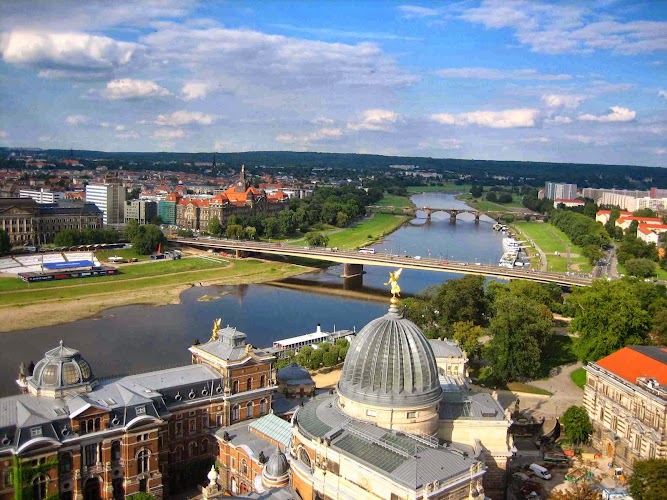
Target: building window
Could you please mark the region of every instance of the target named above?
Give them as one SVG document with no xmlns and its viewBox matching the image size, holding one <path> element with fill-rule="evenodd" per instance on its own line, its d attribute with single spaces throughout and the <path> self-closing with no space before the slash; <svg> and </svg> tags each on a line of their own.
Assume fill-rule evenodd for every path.
<svg viewBox="0 0 667 500">
<path fill-rule="evenodd" d="M 640 452 L 641 450 L 642 444 L 642 440 L 641 435 L 637 434 L 635 436 L 634 448 Z"/>
<path fill-rule="evenodd" d="M 250 391 L 252 388 L 252 378 L 249 377 L 247 380 L 246 384 L 247 388 L 246 390 Z"/>
<path fill-rule="evenodd" d="M 253 406 L 252 402 L 248 402 L 246 406 L 246 413 L 245 418 L 247 419 L 252 418 L 252 410 Z"/>
<path fill-rule="evenodd" d="M 235 394 L 239 392 L 239 385 L 238 381 L 234 381 L 233 383 L 232 394 Z"/>
<path fill-rule="evenodd" d="M 196 432 L 196 419 L 190 419 L 189 422 L 189 433 Z"/>
<path fill-rule="evenodd" d="M 150 454 L 148 450 L 141 450 L 137 456 L 137 470 L 139 474 L 149 472 L 149 460 Z"/>
<path fill-rule="evenodd" d="M 407 412 L 407 418 L 410 419 L 416 418 L 417 414 L 418 413 L 414 411 L 411 411 Z"/>
<path fill-rule="evenodd" d="M 267 403 L 266 399 L 262 399 L 260 402 L 260 415 L 264 415 L 267 411 Z"/>
<path fill-rule="evenodd" d="M 372 417 L 376 417 L 377 415 L 376 411 L 372 410 L 366 410 L 366 416 Z"/>
<path fill-rule="evenodd" d="M 617 431 L 618 423 L 618 417 L 616 416 L 612 417 L 611 428 L 613 431 Z"/>
<path fill-rule="evenodd" d="M 32 483 L 33 487 L 32 489 L 33 493 L 32 498 L 35 500 L 42 500 L 47 498 L 47 490 L 49 480 L 48 476 L 42 475 L 34 479 Z"/>
<path fill-rule="evenodd" d="M 182 457 L 183 447 L 178 445 L 174 451 L 174 461 L 178 461 L 177 462 L 182 460 Z"/>
<path fill-rule="evenodd" d="M 261 375 L 260 380 L 260 387 L 262 388 L 266 386 L 266 377 L 265 375 Z"/>
<path fill-rule="evenodd" d="M 600 409 L 599 418 L 600 422 L 604 424 L 605 411 L 604 407 L 601 407 Z"/>
<path fill-rule="evenodd" d="M 244 460 L 242 460 L 241 465 L 241 469 L 240 471 L 243 476 L 247 476 L 248 475 L 248 471 L 247 462 Z"/>
<path fill-rule="evenodd" d="M 30 429 L 31 437 L 33 438 L 42 436 L 42 428 L 40 427 L 34 427 Z"/>
<path fill-rule="evenodd" d="M 72 457 L 71 453 L 67 452 L 61 455 L 59 459 L 59 467 L 60 473 L 67 473 L 71 472 L 72 468 Z"/>
<path fill-rule="evenodd" d="M 311 468 L 311 463 L 310 458 L 307 452 L 304 448 L 300 448 L 298 456 L 299 460 L 303 463 L 309 468 Z"/>
<path fill-rule="evenodd" d="M 222 415 L 221 413 L 216 415 L 216 426 L 220 427 L 223 426 L 223 413 Z"/>
<path fill-rule="evenodd" d="M 234 405 L 232 408 L 232 421 L 236 421 L 239 420 L 240 416 L 240 412 L 239 407 L 238 405 Z"/>
<path fill-rule="evenodd" d="M 111 444 L 111 460 L 115 462 L 115 461 L 119 461 L 121 457 L 121 444 L 119 440 L 114 440 Z"/>
<path fill-rule="evenodd" d="M 648 458 L 650 459 L 654 459 L 656 454 L 656 448 L 654 444 L 650 444 L 649 447 Z"/>
<path fill-rule="evenodd" d="M 146 414 L 146 406 L 138 406 L 140 407 L 136 407 L 136 414 L 137 416 Z"/>
<path fill-rule="evenodd" d="M 175 425 L 175 432 L 176 436 L 181 436 L 183 433 L 183 429 L 182 422 L 176 422 Z"/>
<path fill-rule="evenodd" d="M 188 444 L 188 458 L 191 458 L 196 456 L 197 447 L 197 443 L 196 442 L 192 442 Z"/>
<path fill-rule="evenodd" d="M 201 453 L 204 454 L 208 452 L 208 441 L 207 439 L 203 439 L 201 445 Z"/>
<path fill-rule="evenodd" d="M 201 420 L 202 428 L 202 429 L 206 429 L 207 428 L 209 424 L 208 415 L 204 415 Z"/>
<path fill-rule="evenodd" d="M 97 454 L 98 444 L 91 444 L 84 447 L 84 465 L 89 467 L 94 466 L 97 462 Z"/>
<path fill-rule="evenodd" d="M 10 469 L 3 471 L 3 486 L 6 487 L 11 487 L 13 483 L 12 478 L 11 469 Z"/>
</svg>

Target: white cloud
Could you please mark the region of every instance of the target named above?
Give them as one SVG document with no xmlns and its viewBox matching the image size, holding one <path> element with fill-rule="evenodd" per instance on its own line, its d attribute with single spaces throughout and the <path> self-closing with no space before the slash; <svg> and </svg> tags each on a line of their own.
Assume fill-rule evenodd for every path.
<svg viewBox="0 0 667 500">
<path fill-rule="evenodd" d="M 116 138 L 123 139 L 138 139 L 141 137 L 140 136 L 137 132 L 133 131 L 129 131 L 125 132 L 119 133 L 116 134 Z"/>
<path fill-rule="evenodd" d="M 656 154 L 663 155 L 663 154 L 667 154 L 667 148 L 658 148 L 655 150 Z"/>
<path fill-rule="evenodd" d="M 162 126 L 176 127 L 193 124 L 206 125 L 211 125 L 215 120 L 215 115 L 209 115 L 199 112 L 192 112 L 184 110 L 180 110 L 169 114 L 160 114 L 155 121 L 155 124 Z"/>
<path fill-rule="evenodd" d="M 661 90 L 658 92 L 658 96 L 667 99 L 667 91 L 663 90 Z"/>
<path fill-rule="evenodd" d="M 336 122 L 332 119 L 327 117 L 321 116 L 322 117 L 318 117 L 313 120 L 312 119 L 312 123 L 319 124 L 325 124 L 330 125 L 335 123 Z"/>
<path fill-rule="evenodd" d="M 573 77 L 568 74 L 543 74 L 534 69 L 501 69 L 477 67 L 466 67 L 462 68 L 447 68 L 437 71 L 437 75 L 448 78 L 495 80 L 526 80 L 557 81 L 568 80 Z"/>
<path fill-rule="evenodd" d="M 584 114 L 577 116 L 578 120 L 586 121 L 607 122 L 625 122 L 634 120 L 636 116 L 636 112 L 624 107 L 616 106 L 612 106 L 609 113 L 605 115 L 600 115 Z"/>
<path fill-rule="evenodd" d="M 164 140 L 179 138 L 185 137 L 186 134 L 184 130 L 180 129 L 158 129 L 153 132 L 153 138 L 157 139 Z"/>
<path fill-rule="evenodd" d="M 547 137 L 541 136 L 539 137 L 534 137 L 524 138 L 520 140 L 520 142 L 527 143 L 536 143 L 543 144 L 550 143 L 551 139 Z"/>
<path fill-rule="evenodd" d="M 8 133 L 4 130 L 0 130 L 0 138 L 6 138 L 8 137 Z"/>
<path fill-rule="evenodd" d="M 399 118 L 399 115 L 393 111 L 381 109 L 369 109 L 361 113 L 361 121 L 355 122 L 351 122 L 347 124 L 348 129 L 356 131 L 364 130 L 377 131 L 386 131 L 392 128 Z"/>
<path fill-rule="evenodd" d="M 116 125 L 114 129 L 119 132 L 123 131 L 125 130 L 125 126 L 121 124 L 122 125 Z"/>
<path fill-rule="evenodd" d="M 441 13 L 436 9 L 428 8 L 412 5 L 402 5 L 398 8 L 402 15 L 406 18 L 411 18 L 432 17 L 437 16 Z"/>
<path fill-rule="evenodd" d="M 68 115 L 65 120 L 66 124 L 70 125 L 71 126 L 76 126 L 90 122 L 90 117 L 85 115 Z"/>
<path fill-rule="evenodd" d="M 168 96 L 172 94 L 169 91 L 156 83 L 148 80 L 122 79 L 108 82 L 105 89 L 99 92 L 102 97 L 109 100 L 133 99 L 137 99 Z"/>
<path fill-rule="evenodd" d="M 528 46 L 535 52 L 554 54 L 574 52 L 593 52 L 597 50 L 607 50 L 624 54 L 648 53 L 667 49 L 667 23 L 639 20 L 627 22 L 616 22 L 612 16 L 600 16 L 591 11 L 586 3 L 572 4 L 544 3 L 531 0 L 506 0 L 502 1 L 484 0 L 479 7 L 470 8 L 462 11 L 461 18 L 470 22 L 480 24 L 491 29 L 511 29 L 521 45 Z"/>
<path fill-rule="evenodd" d="M 601 146 L 609 144 L 609 140 L 605 138 L 596 136 L 580 135 L 568 135 L 564 138 L 571 141 L 589 145 L 596 145 Z"/>
<path fill-rule="evenodd" d="M 107 37 L 78 33 L 41 33 L 26 31 L 12 31 L 2 37 L 0 48 L 4 61 L 11 64 L 32 66 L 40 70 L 39 76 L 47 78 L 104 78 L 121 69 L 128 67 L 139 59 L 143 52 L 143 46 L 134 43 L 120 42 Z"/>
<path fill-rule="evenodd" d="M 557 115 L 551 118 L 549 118 L 545 119 L 545 123 L 565 124 L 569 124 L 573 121 L 570 117 Z"/>
<path fill-rule="evenodd" d="M 188 82 L 182 87 L 181 91 L 183 95 L 185 100 L 203 99 L 207 96 L 211 89 L 211 85 L 205 82 L 199 82 L 191 81 L 193 82 Z"/>
<path fill-rule="evenodd" d="M 276 137 L 277 142 L 292 144 L 299 144 L 304 147 L 305 147 L 314 142 L 331 139 L 338 139 L 344 135 L 342 130 L 338 128 L 322 128 L 306 135 L 281 134 Z"/>
<path fill-rule="evenodd" d="M 557 109 L 565 108 L 574 109 L 578 107 L 586 98 L 587 96 L 566 94 L 550 94 L 542 96 L 542 101 L 548 108 Z"/>
<path fill-rule="evenodd" d="M 472 125 L 477 125 L 482 127 L 497 128 L 502 128 L 535 127 L 539 125 L 540 119 L 540 113 L 539 109 L 523 108 L 498 111 L 478 111 L 456 114 L 442 113 L 430 115 L 432 120 L 442 124 L 463 126 Z"/>
<path fill-rule="evenodd" d="M 463 142 L 459 139 L 447 138 L 449 139 L 439 138 L 441 139 L 427 140 L 420 140 L 418 143 L 418 149 L 434 149 L 453 150 L 457 150 L 461 149 Z"/>
</svg>

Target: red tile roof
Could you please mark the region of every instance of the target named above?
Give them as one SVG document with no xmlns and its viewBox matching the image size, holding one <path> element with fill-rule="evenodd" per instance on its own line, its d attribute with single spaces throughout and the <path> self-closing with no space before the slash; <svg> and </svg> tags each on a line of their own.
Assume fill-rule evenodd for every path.
<svg viewBox="0 0 667 500">
<path fill-rule="evenodd" d="M 598 361 L 597 365 L 634 384 L 639 377 L 645 377 L 657 379 L 660 385 L 667 385 L 667 347 L 657 347 L 635 346 L 633 347 L 625 347 L 606 357 Z"/>
</svg>

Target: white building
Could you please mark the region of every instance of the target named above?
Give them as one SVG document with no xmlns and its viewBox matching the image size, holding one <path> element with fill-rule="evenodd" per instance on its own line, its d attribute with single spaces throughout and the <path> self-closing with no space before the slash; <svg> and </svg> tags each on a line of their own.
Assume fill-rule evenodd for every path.
<svg viewBox="0 0 667 500">
<path fill-rule="evenodd" d="M 663 224 L 657 224 L 653 225 L 645 224 L 639 224 L 637 230 L 637 238 L 638 238 L 647 243 L 653 243 L 658 245 L 660 235 L 665 232 L 667 232 L 667 225 Z"/>
<path fill-rule="evenodd" d="M 583 200 L 579 199 L 556 198 L 553 203 L 554 208 L 558 208 L 558 205 L 563 205 L 570 208 L 573 207 L 582 207 L 586 204 Z"/>
<path fill-rule="evenodd" d="M 562 199 L 575 199 L 578 197 L 576 184 L 571 184 L 551 182 L 545 182 L 545 193 L 544 197 L 547 199 L 554 200 L 559 198 Z"/>
<path fill-rule="evenodd" d="M 47 189 L 42 188 L 38 190 L 23 189 L 19 191 L 19 198 L 30 198 L 34 199 L 38 203 L 57 203 L 59 199 L 64 198 L 64 192 L 53 192 Z"/>
<path fill-rule="evenodd" d="M 103 184 L 91 184 L 86 186 L 86 201 L 95 204 L 103 213 L 103 221 L 104 225 L 124 224 L 124 212 L 126 197 L 126 192 L 125 187 L 120 184 L 112 183 L 105 183 Z"/>
</svg>

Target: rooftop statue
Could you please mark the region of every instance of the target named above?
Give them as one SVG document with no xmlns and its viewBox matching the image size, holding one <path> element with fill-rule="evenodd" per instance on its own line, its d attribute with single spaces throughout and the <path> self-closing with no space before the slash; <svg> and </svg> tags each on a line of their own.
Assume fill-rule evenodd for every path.
<svg viewBox="0 0 667 500">
<path fill-rule="evenodd" d="M 219 318 L 215 320 L 214 319 L 211 340 L 217 340 L 218 338 L 218 333 L 220 329 L 222 318 Z"/>
<path fill-rule="evenodd" d="M 402 271 L 402 267 L 396 271 L 389 273 L 390 277 L 389 281 L 383 285 L 390 285 L 391 289 L 392 297 L 389 303 L 395 306 L 399 303 L 397 297 L 400 296 L 400 292 L 401 290 L 398 283 L 398 280 Z"/>
</svg>

